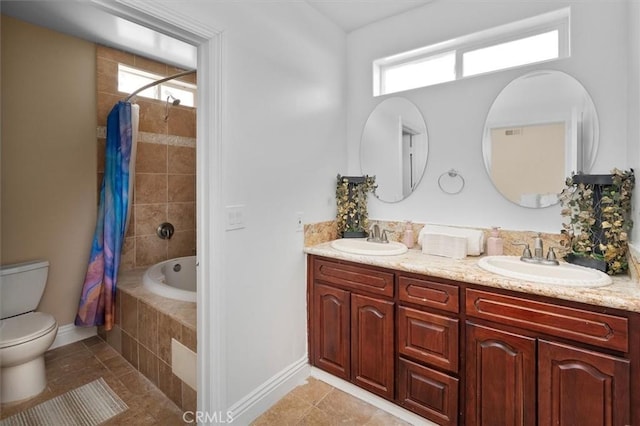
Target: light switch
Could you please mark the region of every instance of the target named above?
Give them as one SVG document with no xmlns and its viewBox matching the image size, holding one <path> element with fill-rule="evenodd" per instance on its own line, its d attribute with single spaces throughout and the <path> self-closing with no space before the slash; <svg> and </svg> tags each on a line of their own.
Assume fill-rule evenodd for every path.
<svg viewBox="0 0 640 426">
<path fill-rule="evenodd" d="M 226 223 L 226 230 L 232 230 L 241 229 L 245 227 L 244 218 L 244 205 L 232 205 L 230 206 L 226 206 L 226 214 L 227 218 Z"/>
</svg>

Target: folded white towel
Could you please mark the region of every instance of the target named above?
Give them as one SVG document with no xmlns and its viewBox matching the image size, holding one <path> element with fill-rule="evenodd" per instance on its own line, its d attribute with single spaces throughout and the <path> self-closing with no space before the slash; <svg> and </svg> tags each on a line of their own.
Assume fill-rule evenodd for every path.
<svg viewBox="0 0 640 426">
<path fill-rule="evenodd" d="M 452 227 L 440 225 L 431 225 L 427 224 L 420 232 L 418 239 L 418 241 L 422 246 L 422 239 L 425 234 L 441 234 L 467 238 L 467 255 L 474 256 L 480 256 L 484 251 L 484 232 L 480 230 Z"/>
<path fill-rule="evenodd" d="M 467 254 L 467 238 L 465 237 L 442 234 L 424 233 L 422 236 L 422 252 L 425 254 L 435 255 L 459 259 L 465 258 Z"/>
</svg>

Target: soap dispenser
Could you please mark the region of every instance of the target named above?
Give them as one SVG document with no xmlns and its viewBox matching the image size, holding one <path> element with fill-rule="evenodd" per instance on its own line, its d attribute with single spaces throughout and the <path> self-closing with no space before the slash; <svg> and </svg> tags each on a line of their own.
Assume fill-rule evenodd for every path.
<svg viewBox="0 0 640 426">
<path fill-rule="evenodd" d="M 490 235 L 487 240 L 487 255 L 491 256 L 502 255 L 503 253 L 503 241 L 499 234 L 498 227 L 492 227 L 492 230 L 490 231 Z"/>
<path fill-rule="evenodd" d="M 413 230 L 412 223 L 411 221 L 406 221 L 405 224 L 405 228 L 402 241 L 405 246 L 410 249 L 413 248 L 414 244 L 414 234 Z"/>
</svg>

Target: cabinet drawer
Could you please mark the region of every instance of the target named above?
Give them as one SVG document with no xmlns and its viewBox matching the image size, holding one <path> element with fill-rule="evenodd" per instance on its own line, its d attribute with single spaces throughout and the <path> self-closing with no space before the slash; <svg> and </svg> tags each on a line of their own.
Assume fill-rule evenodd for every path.
<svg viewBox="0 0 640 426">
<path fill-rule="evenodd" d="M 398 294 L 399 300 L 455 313 L 459 313 L 459 290 L 457 286 L 440 283 L 426 280 L 400 276 L 399 281 Z"/>
<path fill-rule="evenodd" d="M 455 373 L 458 369 L 458 320 L 447 317 L 400 306 L 398 310 L 398 349 L 399 353 L 415 360 L 433 365 Z"/>
<path fill-rule="evenodd" d="M 398 394 L 398 404 L 440 425 L 458 425 L 458 379 L 407 360 L 400 358 L 399 363 Z"/>
<path fill-rule="evenodd" d="M 353 265 L 342 264 L 324 260 L 317 259 L 314 263 L 314 279 L 346 288 L 355 290 L 359 290 L 373 294 L 386 296 L 390 298 L 393 297 L 393 292 L 394 274 Z"/>
<path fill-rule="evenodd" d="M 628 352 L 629 335 L 627 318 L 539 302 L 516 297 L 501 295 L 474 289 L 466 289 L 466 315 L 540 332 L 581 342 L 624 352 Z"/>
</svg>

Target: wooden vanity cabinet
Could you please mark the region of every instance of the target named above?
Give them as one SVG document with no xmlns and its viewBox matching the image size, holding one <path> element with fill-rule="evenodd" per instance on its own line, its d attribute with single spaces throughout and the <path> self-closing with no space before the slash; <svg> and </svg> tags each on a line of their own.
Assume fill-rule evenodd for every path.
<svg viewBox="0 0 640 426">
<path fill-rule="evenodd" d="M 629 359 L 581 346 L 584 342 L 607 349 L 623 349 L 628 352 L 628 323 L 625 317 L 590 311 L 468 288 L 466 292 L 466 381 L 466 419 L 468 425 L 537 425 L 624 426 L 630 424 L 631 404 L 629 385 L 631 380 Z M 571 337 L 576 343 L 560 343 L 550 336 Z M 477 324 L 472 317 L 490 319 L 500 324 Z M 527 326 L 519 332 L 509 325 Z"/>
<path fill-rule="evenodd" d="M 313 273 L 310 283 L 311 302 L 310 307 L 310 358 L 313 365 L 390 400 L 394 397 L 395 364 L 394 353 L 394 328 L 393 273 L 319 258 L 309 257 L 309 266 Z"/>
<path fill-rule="evenodd" d="M 440 425 L 497 426 L 509 425 L 572 426 L 613 426 L 640 425 L 640 314 L 529 295 L 310 255 L 308 261 L 309 327 L 309 355 L 311 364 L 383 397 Z"/>
</svg>

